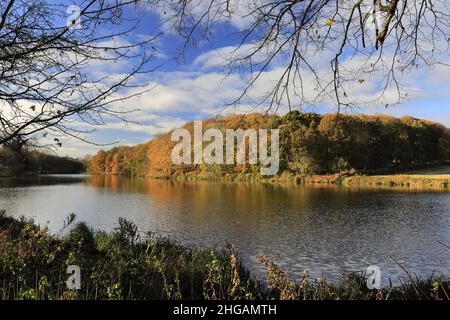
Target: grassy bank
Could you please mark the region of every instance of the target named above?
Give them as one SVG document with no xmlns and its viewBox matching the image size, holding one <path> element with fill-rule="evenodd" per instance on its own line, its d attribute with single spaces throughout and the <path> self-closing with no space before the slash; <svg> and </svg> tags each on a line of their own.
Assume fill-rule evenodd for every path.
<svg viewBox="0 0 450 320">
<path fill-rule="evenodd" d="M 442 191 L 450 190 L 450 166 L 438 166 L 436 167 L 430 167 L 422 169 L 404 172 L 399 174 L 381 175 L 371 175 L 367 176 L 361 175 L 357 175 L 345 176 L 340 179 L 340 183 L 347 186 L 357 186 L 380 187 L 396 187 L 423 190 L 444 190 Z"/>
<path fill-rule="evenodd" d="M 398 175 L 388 175 L 366 176 L 355 176 L 347 177 L 342 180 L 342 184 L 348 186 L 367 186 L 372 187 L 376 186 L 387 187 L 404 187 L 412 189 L 427 190 L 449 190 L 450 182 L 450 175 L 420 175 L 400 174 Z"/>
<path fill-rule="evenodd" d="M 392 188 L 393 187 L 405 189 L 428 191 L 450 191 L 450 174 L 440 174 L 441 170 L 450 170 L 450 167 L 439 167 L 438 169 L 432 168 L 417 171 L 409 173 L 400 174 L 378 175 L 366 175 L 358 174 L 354 171 L 350 170 L 343 171 L 340 173 L 325 175 L 316 175 L 302 176 L 286 173 L 277 176 L 261 178 L 260 176 L 252 174 L 229 174 L 222 176 L 209 175 L 189 176 L 159 177 L 152 179 L 159 179 L 181 181 L 199 181 L 222 182 L 264 182 L 269 183 L 273 182 L 278 183 L 313 184 L 318 184 L 339 185 L 347 187 Z"/>
<path fill-rule="evenodd" d="M 15 219 L 0 212 L 0 299 L 7 299 L 449 299 L 450 293 L 448 279 L 432 277 L 425 279 L 412 278 L 400 287 L 368 290 L 366 286 L 366 280 L 362 274 L 344 275 L 339 283 L 329 284 L 323 279 L 310 279 L 308 271 L 302 272 L 302 279 L 296 282 L 288 277 L 274 262 L 275 256 L 259 255 L 259 261 L 267 267 L 267 279 L 256 279 L 243 267 L 235 250 L 231 246 L 226 250 L 209 249 L 205 250 L 189 249 L 167 239 L 151 234 L 140 235 L 135 225 L 120 218 L 117 229 L 110 233 L 92 230 L 84 223 L 73 224 L 74 216 L 68 217 L 65 226 L 72 229 L 62 235 L 51 235 L 46 227 L 37 226 L 32 220 Z M 66 289 L 66 267 L 72 263 L 81 267 L 81 291 Z"/>
</svg>

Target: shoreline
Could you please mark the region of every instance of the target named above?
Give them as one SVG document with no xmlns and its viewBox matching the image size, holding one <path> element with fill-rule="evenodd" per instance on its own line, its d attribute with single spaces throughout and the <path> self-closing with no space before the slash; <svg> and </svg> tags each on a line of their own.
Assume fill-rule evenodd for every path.
<svg viewBox="0 0 450 320">
<path fill-rule="evenodd" d="M 347 187 L 356 187 L 379 188 L 385 189 L 388 188 L 399 188 L 412 190 L 433 191 L 439 190 L 442 191 L 450 191 L 450 174 L 425 175 L 419 174 L 408 174 L 404 173 L 379 175 L 366 175 L 342 173 L 327 175 L 313 175 L 306 177 L 302 177 L 284 174 L 271 178 L 262 178 L 251 174 L 245 175 L 228 175 L 220 177 L 206 176 L 144 176 L 140 178 L 175 181 L 189 181 L 194 182 L 198 181 L 213 182 L 240 182 L 263 183 L 292 183 L 296 185 L 325 185 Z"/>
<path fill-rule="evenodd" d="M 302 177 L 284 173 L 280 175 L 270 178 L 264 178 L 251 174 L 227 174 L 223 176 L 211 175 L 187 175 L 165 176 L 133 176 L 113 174 L 109 173 L 103 174 L 94 174 L 87 172 L 83 173 L 76 173 L 76 175 L 88 175 L 100 177 L 116 177 L 137 178 L 183 182 L 204 182 L 263 183 L 279 183 L 312 186 L 326 185 L 350 188 L 356 187 L 365 188 L 377 188 L 384 189 L 399 188 L 407 190 L 434 191 L 450 191 L 450 174 L 410 174 L 406 173 L 373 175 L 351 174 L 346 172 L 326 175 L 314 175 Z M 34 173 L 33 174 L 13 175 L 10 176 L 0 175 L 0 179 L 29 178 L 40 176 L 46 174 Z M 72 174 L 59 174 L 62 175 L 74 175 Z"/>
<path fill-rule="evenodd" d="M 438 189 L 439 190 L 449 191 L 450 179 L 450 175 L 441 175 L 431 176 L 421 175 L 401 174 L 396 175 L 388 175 L 366 176 L 356 176 L 344 178 L 341 185 L 348 186 L 387 187 L 400 187 L 412 189 L 434 190 Z"/>
</svg>

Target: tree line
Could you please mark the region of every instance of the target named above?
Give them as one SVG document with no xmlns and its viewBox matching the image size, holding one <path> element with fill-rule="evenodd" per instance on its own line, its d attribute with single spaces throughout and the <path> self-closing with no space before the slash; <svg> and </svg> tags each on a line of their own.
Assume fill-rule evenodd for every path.
<svg viewBox="0 0 450 320">
<path fill-rule="evenodd" d="M 222 129 L 271 129 L 278 128 L 280 132 L 280 174 L 287 174 L 305 176 L 316 174 L 328 174 L 351 170 L 364 173 L 401 170 L 417 166 L 428 166 L 446 163 L 450 160 L 450 130 L 441 124 L 408 116 L 400 118 L 383 115 L 347 115 L 304 113 L 294 111 L 281 116 L 255 113 L 246 115 L 237 115 L 205 120 L 202 129 L 215 128 Z M 242 165 L 173 165 L 170 155 L 175 142 L 170 139 L 170 132 L 158 136 L 147 143 L 133 147 L 117 147 L 107 151 L 100 151 L 94 156 L 89 164 L 89 171 L 95 174 L 109 174 L 160 177 L 187 176 L 205 177 L 246 174 L 259 175 L 259 165 L 251 165 L 247 163 Z M 192 132 L 193 122 L 185 124 L 185 128 Z"/>
<path fill-rule="evenodd" d="M 70 174 L 81 173 L 85 171 L 85 161 L 68 157 L 60 157 L 55 154 L 51 154 L 36 150 L 21 143 L 19 139 L 14 139 L 0 147 L 0 176 L 18 176 L 26 174 Z"/>
</svg>

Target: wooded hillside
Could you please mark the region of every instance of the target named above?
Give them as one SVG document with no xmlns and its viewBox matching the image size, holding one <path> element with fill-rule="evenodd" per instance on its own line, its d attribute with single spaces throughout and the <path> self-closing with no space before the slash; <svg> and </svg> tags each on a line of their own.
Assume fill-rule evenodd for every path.
<svg viewBox="0 0 450 320">
<path fill-rule="evenodd" d="M 326 174 L 352 169 L 363 172 L 372 172 L 382 170 L 407 168 L 413 166 L 441 164 L 450 161 L 450 130 L 440 124 L 426 120 L 417 119 L 410 117 L 396 118 L 384 115 L 341 115 L 337 118 L 335 114 L 323 114 L 291 112 L 283 116 L 259 114 L 239 115 L 203 120 L 203 131 L 209 128 L 228 129 L 260 129 L 280 129 L 280 168 L 278 175 L 286 174 L 296 176 L 305 176 L 313 174 Z M 174 165 L 171 160 L 171 150 L 177 143 L 170 140 L 171 132 L 156 137 L 148 143 L 131 147 L 117 147 L 107 151 L 101 151 L 91 160 L 90 171 L 95 174 L 108 174 L 159 177 L 192 176 L 203 178 L 217 178 L 229 175 L 252 175 L 259 176 L 259 165 Z M 193 133 L 193 123 L 190 122 L 183 126 Z"/>
</svg>

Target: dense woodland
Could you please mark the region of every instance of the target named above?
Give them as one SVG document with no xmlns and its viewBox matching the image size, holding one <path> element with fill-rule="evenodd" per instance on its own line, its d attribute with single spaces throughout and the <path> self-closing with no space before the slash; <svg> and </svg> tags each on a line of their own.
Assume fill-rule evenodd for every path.
<svg viewBox="0 0 450 320">
<path fill-rule="evenodd" d="M 61 157 L 54 154 L 51 154 L 25 148 L 18 149 L 7 146 L 0 147 L 0 176 L 17 176 L 27 174 L 73 174 L 85 172 L 85 162 L 69 157 Z"/>
<path fill-rule="evenodd" d="M 334 173 L 346 170 L 354 170 L 358 172 L 371 173 L 392 170 L 401 170 L 412 167 L 447 163 L 450 159 L 450 130 L 444 126 L 434 122 L 407 117 L 397 118 L 384 115 L 343 115 L 329 114 L 323 115 L 312 113 L 291 112 L 283 116 L 256 114 L 221 117 L 203 121 L 203 130 L 210 128 L 229 129 L 266 128 L 280 128 L 280 170 L 278 175 L 303 176 Z M 259 165 L 174 165 L 171 160 L 171 151 L 176 142 L 171 142 L 171 133 L 165 133 L 144 144 L 131 147 L 117 147 L 107 151 L 100 151 L 91 161 L 89 170 L 95 174 L 104 174 L 161 177 L 188 176 L 209 178 L 214 177 L 248 175 L 259 176 Z M 184 127 L 193 132 L 193 123 L 187 123 Z"/>
</svg>

